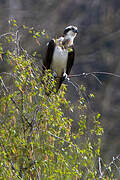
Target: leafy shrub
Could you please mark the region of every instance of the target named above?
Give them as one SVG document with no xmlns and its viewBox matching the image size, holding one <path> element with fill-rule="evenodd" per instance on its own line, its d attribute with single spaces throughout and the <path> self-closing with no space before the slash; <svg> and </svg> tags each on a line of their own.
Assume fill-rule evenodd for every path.
<svg viewBox="0 0 120 180">
<path fill-rule="evenodd" d="M 72 104 L 66 99 L 65 93 L 67 89 L 65 85 L 63 85 L 58 93 L 55 93 L 54 87 L 55 85 L 55 81 L 50 71 L 46 71 L 43 75 L 40 64 L 38 65 L 34 56 L 30 56 L 27 51 L 20 47 L 18 42 L 16 30 L 11 32 L 13 33 L 7 34 L 7 40 L 15 44 L 15 48 L 6 52 L 8 61 L 11 66 L 11 71 L 8 73 L 1 73 L 0 80 L 1 88 L 1 92 L 3 95 L 0 100 L 0 125 L 1 123 L 0 131 L 0 173 L 2 178 L 6 179 L 10 178 L 15 179 L 82 179 L 97 179 L 100 175 L 97 169 L 97 160 L 100 155 L 100 148 L 101 136 L 103 132 L 100 121 L 100 114 L 90 116 L 90 113 L 86 113 L 88 109 L 88 105 L 84 97 L 80 97 L 78 101 L 78 105 L 75 109 Z M 72 120 L 69 114 L 77 110 L 81 116 L 77 118 L 78 128 L 77 132 L 72 131 L 71 129 L 74 119 Z M 32 37 L 37 38 L 37 34 L 40 35 L 40 32 L 34 32 Z M 6 83 L 12 78 L 12 88 Z M 12 21 L 14 27 L 16 27 L 16 20 Z M 46 95 L 46 91 L 51 92 L 49 96 Z M 91 125 L 87 122 L 90 118 Z"/>
</svg>

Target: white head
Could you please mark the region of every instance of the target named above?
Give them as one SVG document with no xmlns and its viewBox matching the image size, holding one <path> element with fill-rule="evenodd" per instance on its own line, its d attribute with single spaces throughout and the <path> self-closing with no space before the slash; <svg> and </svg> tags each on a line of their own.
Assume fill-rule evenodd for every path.
<svg viewBox="0 0 120 180">
<path fill-rule="evenodd" d="M 77 34 L 78 34 L 78 30 L 76 26 L 69 26 L 65 28 L 64 33 L 63 32 L 64 38 L 65 40 L 69 40 L 71 45 L 73 44 L 73 41 Z"/>
</svg>

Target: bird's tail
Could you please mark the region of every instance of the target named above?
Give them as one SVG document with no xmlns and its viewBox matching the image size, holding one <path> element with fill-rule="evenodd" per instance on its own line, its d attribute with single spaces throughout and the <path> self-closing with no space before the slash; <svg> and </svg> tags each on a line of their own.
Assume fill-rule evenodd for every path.
<svg viewBox="0 0 120 180">
<path fill-rule="evenodd" d="M 63 77 L 59 78 L 56 78 L 55 86 L 56 92 L 57 93 L 60 88 L 63 81 L 64 81 Z"/>
</svg>

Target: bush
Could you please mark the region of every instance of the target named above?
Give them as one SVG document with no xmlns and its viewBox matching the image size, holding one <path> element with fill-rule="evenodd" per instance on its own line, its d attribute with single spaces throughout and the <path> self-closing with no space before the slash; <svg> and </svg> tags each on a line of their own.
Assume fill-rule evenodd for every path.
<svg viewBox="0 0 120 180">
<path fill-rule="evenodd" d="M 72 131 L 71 129 L 73 121 L 69 114 L 76 110 L 70 102 L 66 99 L 65 93 L 67 89 L 65 85 L 63 85 L 58 93 L 54 92 L 55 81 L 50 71 L 46 71 L 43 75 L 41 68 L 41 64 L 38 65 L 34 56 L 30 56 L 27 51 L 20 47 L 18 41 L 16 38 L 16 32 L 12 30 L 12 34 L 7 34 L 7 40 L 15 44 L 15 48 L 6 52 L 8 61 L 11 67 L 11 71 L 8 73 L 1 73 L 0 79 L 1 85 L 1 92 L 3 95 L 0 101 L 0 121 L 1 125 L 0 130 L 0 174 L 3 179 L 10 179 L 8 178 L 17 179 L 61 179 L 97 179 L 100 175 L 99 171 L 97 167 L 98 157 L 100 157 L 100 148 L 101 136 L 103 132 L 100 121 L 100 114 L 90 116 L 87 112 L 88 106 L 86 101 L 83 97 L 79 97 L 77 109 L 81 115 L 78 118 L 78 128 L 77 132 Z M 12 89 L 10 84 L 8 87 L 8 81 L 12 78 Z M 49 96 L 46 95 L 45 91 L 52 91 Z M 90 118 L 91 125 L 87 122 Z M 13 24 L 17 22 L 16 21 L 12 21 Z M 36 32 L 33 32 L 34 37 Z"/>
</svg>

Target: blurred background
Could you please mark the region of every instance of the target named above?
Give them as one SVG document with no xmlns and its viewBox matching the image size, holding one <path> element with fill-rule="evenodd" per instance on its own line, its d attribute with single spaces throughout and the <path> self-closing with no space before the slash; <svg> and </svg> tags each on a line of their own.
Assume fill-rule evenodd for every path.
<svg viewBox="0 0 120 180">
<path fill-rule="evenodd" d="M 57 35 L 61 35 L 65 27 L 69 25 L 75 25 L 79 28 L 79 33 L 74 42 L 76 51 L 75 63 L 73 68 L 71 74 L 76 74 L 86 72 L 108 72 L 115 73 L 120 75 L 120 0 L 51 0 L 0 0 L 0 35 L 9 32 L 8 20 L 11 18 L 15 18 L 19 24 L 24 24 L 37 29 L 35 30 L 41 31 L 45 29 L 49 36 L 50 39 Z M 101 85 L 96 78 L 92 76 L 71 78 L 71 80 L 76 82 L 80 85 L 81 84 L 85 84 L 87 88 L 88 93 L 93 92 L 96 96 L 95 102 L 92 105 L 93 111 L 102 113 L 102 122 L 104 129 L 104 135 L 102 145 L 102 151 L 105 156 L 105 161 L 111 161 L 113 156 L 117 156 L 120 152 L 120 83 L 120 78 L 108 75 L 96 74 L 96 75 L 102 83 Z M 32 43 L 30 37 L 26 35 L 27 36 L 22 37 L 22 46 L 31 53 L 35 50 L 39 52 L 43 52 L 43 48 L 46 43 L 45 39 L 40 40 L 40 46 L 36 44 Z M 68 84 L 68 98 L 75 104 L 78 98 L 78 93 L 72 85 Z M 0 62 L 0 71 L 6 70 L 6 65 L 2 62 Z"/>
</svg>

